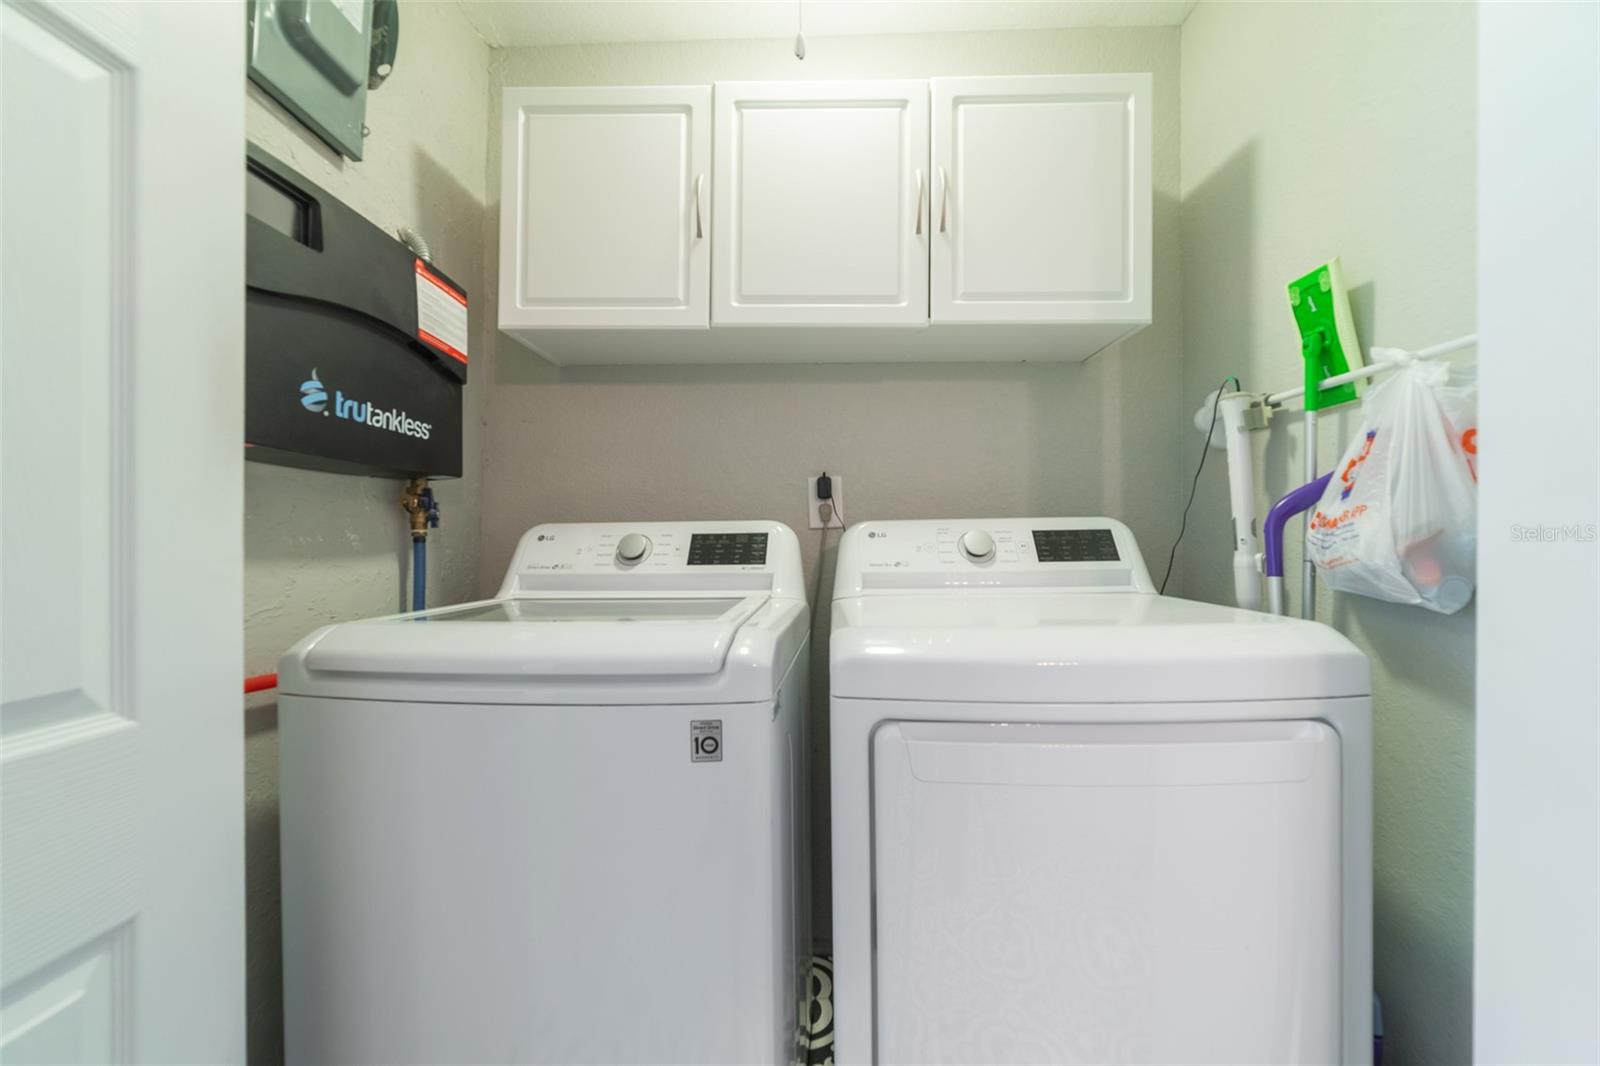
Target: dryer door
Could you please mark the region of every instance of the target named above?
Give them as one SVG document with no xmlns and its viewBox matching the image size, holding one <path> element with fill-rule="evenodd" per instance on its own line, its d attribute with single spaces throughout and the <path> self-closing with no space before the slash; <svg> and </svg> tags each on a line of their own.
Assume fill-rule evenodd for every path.
<svg viewBox="0 0 1600 1066">
<path fill-rule="evenodd" d="M 1079 725 L 889 722 L 877 729 L 873 743 L 877 1057 L 879 1063 L 1309 1063 L 1339 1060 L 1340 751 L 1337 733 L 1318 721 L 1206 724 Z"/>
</svg>

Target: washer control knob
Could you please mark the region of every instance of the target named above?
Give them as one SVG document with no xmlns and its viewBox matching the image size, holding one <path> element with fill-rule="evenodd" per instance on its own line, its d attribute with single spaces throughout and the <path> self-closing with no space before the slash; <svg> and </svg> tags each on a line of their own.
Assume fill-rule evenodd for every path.
<svg viewBox="0 0 1600 1066">
<path fill-rule="evenodd" d="M 974 562 L 987 561 L 995 556 L 995 542 L 990 534 L 980 528 L 963 533 L 958 542 L 961 553 Z"/>
<path fill-rule="evenodd" d="M 625 535 L 619 540 L 616 553 L 616 557 L 619 563 L 626 565 L 633 565 L 642 561 L 649 555 L 652 548 L 652 542 L 648 537 L 640 533 L 631 533 Z"/>
</svg>

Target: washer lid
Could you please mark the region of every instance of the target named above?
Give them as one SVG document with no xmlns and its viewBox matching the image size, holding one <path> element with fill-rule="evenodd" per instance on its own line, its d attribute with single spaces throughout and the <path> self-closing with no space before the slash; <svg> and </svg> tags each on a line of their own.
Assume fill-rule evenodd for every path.
<svg viewBox="0 0 1600 1066">
<path fill-rule="evenodd" d="M 1369 667 L 1365 656 L 1337 631 L 1317 623 L 1148 594 L 1087 596 L 1045 591 L 988 592 L 867 596 L 835 600 L 830 648 L 831 695 L 838 697 L 953 702 L 1192 702 L 1369 695 Z"/>
<path fill-rule="evenodd" d="M 767 593 L 740 596 L 506 598 L 334 626 L 308 642 L 300 657 L 307 673 L 520 678 L 549 677 L 672 677 L 712 675 L 721 672 L 741 627 L 769 601 Z"/>
</svg>

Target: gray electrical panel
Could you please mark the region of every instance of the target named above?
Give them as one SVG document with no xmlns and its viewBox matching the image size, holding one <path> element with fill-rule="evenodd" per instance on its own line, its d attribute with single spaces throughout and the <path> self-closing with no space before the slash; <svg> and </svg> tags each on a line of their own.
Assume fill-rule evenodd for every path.
<svg viewBox="0 0 1600 1066">
<path fill-rule="evenodd" d="M 248 76 L 328 144 L 351 159 L 361 160 L 370 57 L 373 14 L 373 0 L 251 0 L 249 7 Z"/>
</svg>

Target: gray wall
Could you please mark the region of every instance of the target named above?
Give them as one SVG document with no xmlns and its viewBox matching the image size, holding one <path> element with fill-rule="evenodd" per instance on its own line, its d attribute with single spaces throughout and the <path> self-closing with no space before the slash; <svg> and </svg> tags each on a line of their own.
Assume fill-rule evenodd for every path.
<svg viewBox="0 0 1600 1066">
<path fill-rule="evenodd" d="M 455 4 L 406 4 L 400 57 L 391 79 L 369 98 L 366 158 L 360 163 L 342 161 L 252 85 L 247 95 L 247 135 L 384 229 L 407 225 L 427 238 L 439 265 L 469 289 L 472 355 L 489 351 L 493 320 L 482 296 L 488 285 L 482 242 L 485 184 L 489 50 Z M 250 462 L 245 478 L 245 652 L 250 673 L 275 671 L 277 655 L 312 630 L 327 623 L 403 610 L 408 606 L 409 534 L 397 502 L 401 482 L 308 472 Z M 249 1058 L 255 1064 L 282 1060 L 276 715 L 271 693 L 246 702 L 246 758 Z M 464 479 L 437 484 L 443 526 L 430 537 L 430 598 L 439 602 L 466 599 L 474 590 L 478 571 L 480 434 L 487 377 L 475 361 L 467 398 Z"/>
<path fill-rule="evenodd" d="M 1239 374 L 1247 390 L 1272 391 L 1299 383 L 1299 347 L 1283 285 L 1334 254 L 1341 254 L 1363 345 L 1422 347 L 1475 329 L 1475 45 L 1473 8 L 1464 4 L 1202 4 L 1188 18 L 1182 33 L 1184 350 L 1183 405 L 1190 414 L 1227 373 Z M 1322 590 L 1318 616 L 1350 636 L 1372 659 L 1375 700 L 1375 836 L 1376 980 L 1385 1005 L 1390 1062 L 1463 1063 L 1471 1058 L 1474 605 L 1451 617 Z M 1217 454 L 1207 466 L 1181 554 L 1180 592 L 1225 603 L 1232 594 L 1224 465 Z M 1257 509 L 1300 482 L 1303 437 L 1296 419 L 1286 419 L 1257 438 L 1257 462 L 1266 482 Z M 1352 412 L 1327 417 L 1318 441 L 1323 470 L 1332 467 L 1356 426 Z M 1184 434 L 1179 461 L 1186 479 L 1198 458 L 1199 433 Z M 1287 572 L 1299 570 L 1297 536 Z"/>
<path fill-rule="evenodd" d="M 1154 187 L 1154 325 L 1083 365 L 851 365 L 557 369 L 505 338 L 495 348 L 485 450 L 483 547 L 478 589 L 495 588 L 518 535 L 537 521 L 770 518 L 788 523 L 802 536 L 809 576 L 815 582 L 821 535 L 806 530 L 804 477 L 824 469 L 843 478 L 847 520 L 956 515 L 1109 514 L 1128 522 L 1152 559 L 1164 557 L 1176 526 L 1178 494 L 1179 394 L 1181 327 L 1177 203 L 1179 180 L 1178 29 L 1167 28 L 841 38 L 812 41 L 804 64 L 794 60 L 789 41 L 730 41 L 495 50 L 495 86 L 702 83 L 739 79 L 902 78 L 954 75 L 1146 71 L 1155 74 Z M 818 931 L 830 927 L 825 645 L 814 652 L 812 726 L 813 836 Z M 497 210 L 490 211 L 489 256 L 497 255 Z M 822 557 L 827 596 L 834 535 Z M 490 144 L 490 174 L 499 174 L 498 142 Z M 490 113 L 498 130 L 498 92 Z"/>
</svg>

